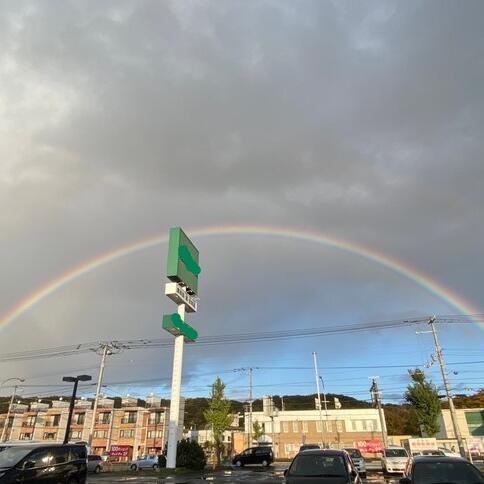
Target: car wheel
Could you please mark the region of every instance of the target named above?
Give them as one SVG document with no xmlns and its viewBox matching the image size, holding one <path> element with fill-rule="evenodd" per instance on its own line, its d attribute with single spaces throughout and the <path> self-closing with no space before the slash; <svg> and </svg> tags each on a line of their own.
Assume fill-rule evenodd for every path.
<svg viewBox="0 0 484 484">
<path fill-rule="evenodd" d="M 267 460 L 263 460 L 262 462 L 262 466 L 265 467 L 267 467 L 269 464 Z"/>
<path fill-rule="evenodd" d="M 158 464 L 154 464 L 153 467 L 154 470 L 157 470 L 159 468 Z"/>
<path fill-rule="evenodd" d="M 237 460 L 235 464 L 237 468 L 238 467 L 242 467 L 243 465 L 241 461 L 239 460 Z"/>
<path fill-rule="evenodd" d="M 130 470 L 135 471 L 137 470 L 137 466 L 136 464 L 132 464 L 130 467 Z"/>
<path fill-rule="evenodd" d="M 94 473 L 96 473 L 96 474 L 101 472 L 101 468 L 100 466 L 96 466 L 95 470 L 94 468 Z"/>
</svg>

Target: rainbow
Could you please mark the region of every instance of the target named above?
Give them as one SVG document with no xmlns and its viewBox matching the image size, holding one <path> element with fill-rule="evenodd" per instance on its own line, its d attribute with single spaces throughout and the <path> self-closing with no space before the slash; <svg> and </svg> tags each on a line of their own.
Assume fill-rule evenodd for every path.
<svg viewBox="0 0 484 484">
<path fill-rule="evenodd" d="M 360 244 L 339 238 L 315 232 L 293 228 L 272 226 L 242 225 L 232 226 L 212 226 L 187 230 L 190 237 L 226 236 L 231 235 L 257 235 L 286 238 L 301 241 L 319 244 L 363 257 L 380 265 L 412 281 L 455 308 L 462 314 L 476 314 L 480 312 L 463 298 L 430 276 L 395 258 Z M 11 323 L 50 295 L 78 278 L 120 258 L 166 243 L 168 239 L 168 235 L 158 235 L 123 245 L 84 261 L 61 274 L 37 289 L 19 301 L 0 318 L 0 326 Z"/>
</svg>

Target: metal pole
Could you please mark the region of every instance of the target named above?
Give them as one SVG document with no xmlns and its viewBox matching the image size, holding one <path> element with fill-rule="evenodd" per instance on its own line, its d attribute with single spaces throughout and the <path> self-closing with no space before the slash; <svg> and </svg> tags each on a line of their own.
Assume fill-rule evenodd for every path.
<svg viewBox="0 0 484 484">
<path fill-rule="evenodd" d="M 381 403 L 381 398 L 379 390 L 378 385 L 375 379 L 373 380 L 372 386 L 370 390 L 372 393 L 376 404 L 378 409 L 380 423 L 383 443 L 384 449 L 388 447 L 388 439 L 386 423 Z"/>
<path fill-rule="evenodd" d="M 462 437 L 458 423 L 450 385 L 444 360 L 440 343 L 435 325 L 436 318 L 432 316 L 429 321 L 434 339 L 436 352 L 440 367 L 446 393 L 448 400 L 452 423 L 455 437 L 457 440 L 460 453 L 463 458 L 466 458 L 466 452 L 464 446 Z"/>
<path fill-rule="evenodd" d="M 252 422 L 253 402 L 253 390 L 252 392 L 253 382 L 252 375 L 253 369 L 249 367 L 249 443 L 248 447 L 252 446 L 253 437 L 252 426 Z"/>
<path fill-rule="evenodd" d="M 72 396 L 70 403 L 69 408 L 68 418 L 66 428 L 63 444 L 67 444 L 69 439 L 69 434 L 72 417 L 73 412 L 75 403 L 75 401 L 79 380 L 77 377 L 74 382 L 74 384 Z"/>
<path fill-rule="evenodd" d="M 170 469 L 176 469 L 177 444 L 178 430 L 180 404 L 181 383 L 182 373 L 184 339 L 184 335 L 175 336 L 174 351 L 172 381 L 169 424 L 168 437 L 167 462 L 166 467 Z M 185 304 L 180 304 L 178 307 L 178 313 L 183 321 L 185 319 Z"/>
<path fill-rule="evenodd" d="M 104 373 L 106 357 L 110 348 L 109 344 L 104 344 L 103 349 L 100 367 L 95 397 L 93 409 L 93 414 L 89 434 L 88 441 L 88 445 L 89 449 L 91 448 L 94 430 L 99 399 L 100 393 L 102 386 L 103 377 Z"/>
<path fill-rule="evenodd" d="M 324 407 L 325 411 L 325 416 L 327 423 L 328 421 L 328 412 L 326 395 L 324 381 L 322 377 L 320 375 L 319 378 L 321 382 L 323 398 Z"/>
<path fill-rule="evenodd" d="M 7 428 L 9 421 L 12 407 L 16 393 L 17 387 L 15 384 L 9 405 L 5 422 L 3 427 L 2 434 L 0 440 L 0 442 L 3 442 L 7 440 Z"/>
<path fill-rule="evenodd" d="M 317 392 L 318 403 L 319 411 L 320 422 L 321 446 L 324 446 L 324 438 L 323 423 L 322 408 L 320 392 L 319 379 L 319 377 L 317 365 L 317 356 L 316 352 L 313 352 L 313 357 L 315 373 Z"/>
</svg>

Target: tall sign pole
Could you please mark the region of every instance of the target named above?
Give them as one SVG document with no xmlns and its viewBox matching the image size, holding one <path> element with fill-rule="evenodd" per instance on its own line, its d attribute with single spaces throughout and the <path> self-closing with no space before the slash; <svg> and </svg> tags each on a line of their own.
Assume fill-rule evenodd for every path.
<svg viewBox="0 0 484 484">
<path fill-rule="evenodd" d="M 184 342 L 195 342 L 198 336 L 197 331 L 186 323 L 186 312 L 197 312 L 198 296 L 198 276 L 201 271 L 199 264 L 199 254 L 198 250 L 180 227 L 170 228 L 167 268 L 167 277 L 172 282 L 165 284 L 165 294 L 177 304 L 177 312 L 173 314 L 164 314 L 162 328 L 175 335 L 170 409 L 168 432 L 167 459 L 166 467 L 172 469 L 176 468 L 177 446 L 180 411 L 181 384 L 183 364 L 183 356 Z"/>
</svg>

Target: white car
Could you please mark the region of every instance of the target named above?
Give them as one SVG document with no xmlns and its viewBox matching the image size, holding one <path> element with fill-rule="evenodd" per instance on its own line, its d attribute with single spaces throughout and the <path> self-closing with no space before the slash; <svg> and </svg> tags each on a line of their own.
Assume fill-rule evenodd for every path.
<svg viewBox="0 0 484 484">
<path fill-rule="evenodd" d="M 440 455 L 451 457 L 461 458 L 461 455 L 458 453 L 450 450 L 444 447 L 439 447 L 438 451 L 440 452 Z"/>
<path fill-rule="evenodd" d="M 139 459 L 133 460 L 129 463 L 129 470 L 136 471 L 140 469 L 159 469 L 159 461 L 157 455 L 148 455 L 143 457 Z"/>
<path fill-rule="evenodd" d="M 409 457 L 405 448 L 401 447 L 390 447 L 384 449 L 382 460 L 382 466 L 384 474 L 404 474 L 407 462 Z"/>
</svg>

